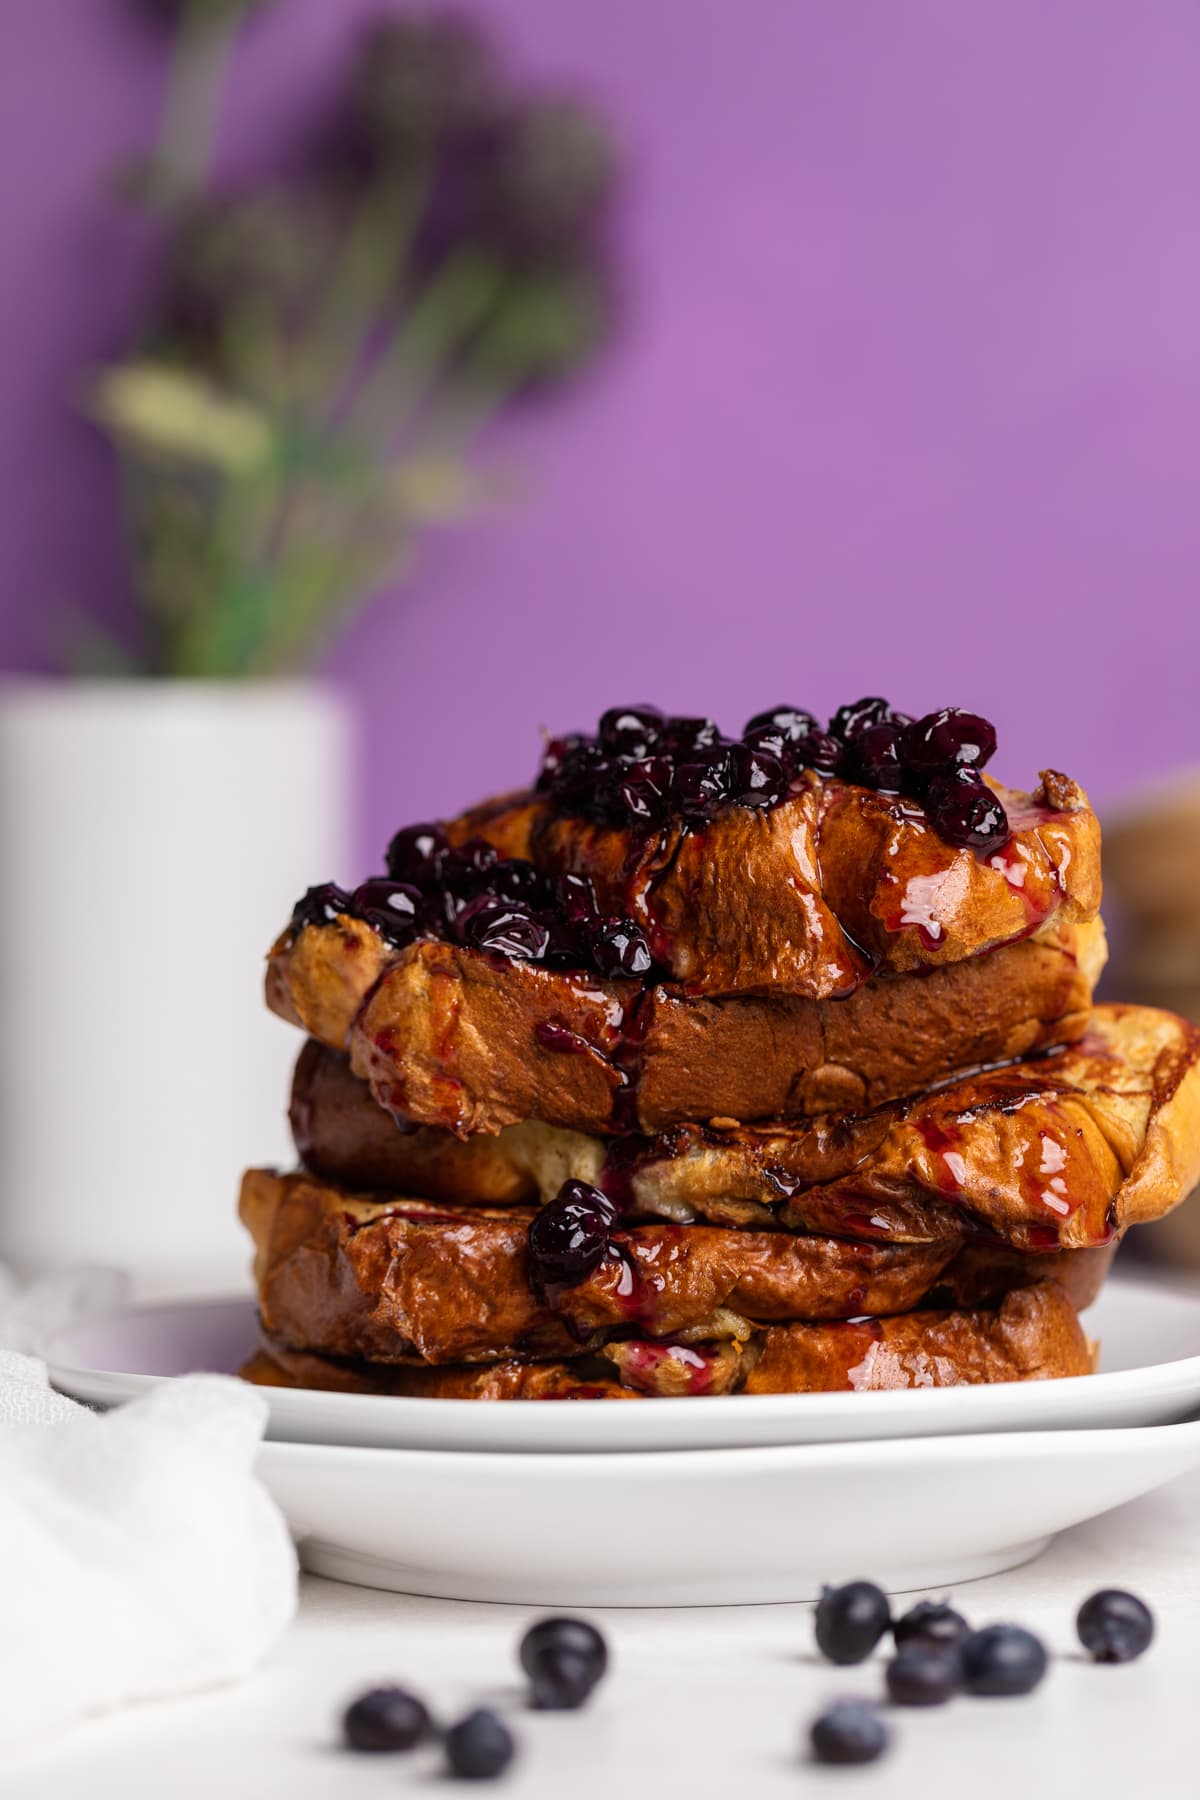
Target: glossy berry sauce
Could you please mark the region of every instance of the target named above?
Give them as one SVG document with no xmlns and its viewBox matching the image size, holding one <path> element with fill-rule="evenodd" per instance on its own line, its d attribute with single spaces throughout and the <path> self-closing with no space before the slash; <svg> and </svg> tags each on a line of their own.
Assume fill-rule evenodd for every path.
<svg viewBox="0 0 1200 1800">
<path fill-rule="evenodd" d="M 502 959 L 640 982 L 655 979 L 656 969 L 645 931 L 629 917 L 601 915 L 589 880 L 576 874 L 548 877 L 526 860 L 500 857 L 492 845 L 478 838 L 451 848 L 439 826 L 416 825 L 397 834 L 387 852 L 388 875 L 372 878 L 350 893 L 330 883 L 309 889 L 292 911 L 291 929 L 332 924 L 341 916 L 362 920 L 398 951 L 421 938 L 438 938 Z M 584 1052 L 591 1047 L 568 1032 L 546 1027 L 543 1047 Z"/>
<path fill-rule="evenodd" d="M 1001 849 L 1011 835 L 1004 807 L 981 774 L 996 749 L 996 732 L 988 721 L 961 709 L 945 708 L 916 720 L 895 710 L 881 697 L 868 697 L 838 708 L 825 729 L 805 710 L 783 705 L 753 716 L 738 739 L 725 738 L 712 720 L 671 717 L 650 706 L 615 708 L 604 714 L 594 735 L 572 734 L 549 741 L 536 786 L 559 812 L 581 816 L 599 825 L 649 832 L 673 821 L 695 831 L 730 806 L 761 810 L 778 805 L 795 791 L 805 770 L 915 800 L 944 840 L 982 853 Z"/>
</svg>

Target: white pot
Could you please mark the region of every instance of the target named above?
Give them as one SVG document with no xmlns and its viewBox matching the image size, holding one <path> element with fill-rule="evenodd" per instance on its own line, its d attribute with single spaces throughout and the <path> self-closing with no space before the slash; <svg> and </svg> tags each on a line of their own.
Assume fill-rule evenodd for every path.
<svg viewBox="0 0 1200 1800">
<path fill-rule="evenodd" d="M 345 875 L 351 734 L 345 702 L 317 684 L 147 682 L 19 682 L 0 686 L 0 1258 L 28 1271 L 80 1259 L 123 1264 L 144 1280 L 195 1288 L 246 1280 L 247 1250 L 234 1214 L 238 1175 L 246 1163 L 290 1160 L 284 1108 L 299 1035 L 267 1013 L 262 996 L 263 954 L 306 885 Z"/>
</svg>

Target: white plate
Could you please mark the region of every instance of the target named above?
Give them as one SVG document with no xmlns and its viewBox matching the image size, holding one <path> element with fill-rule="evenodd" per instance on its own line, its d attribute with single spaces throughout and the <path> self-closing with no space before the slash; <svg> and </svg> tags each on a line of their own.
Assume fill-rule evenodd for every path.
<svg viewBox="0 0 1200 1800">
<path fill-rule="evenodd" d="M 389 1450 L 269 1443 L 261 1450 L 259 1470 L 287 1515 L 306 1567 L 335 1579 L 441 1597 L 559 1607 L 700 1605 L 812 1599 L 823 1582 L 867 1576 L 892 1590 L 933 1589 L 1017 1565 L 1037 1554 L 1053 1534 L 1147 1492 L 1200 1463 L 1200 1422 L 1122 1430 L 1023 1433 L 785 1447 L 590 1456 Z"/>
<path fill-rule="evenodd" d="M 892 1392 L 658 1400 L 641 1405 L 405 1399 L 264 1388 L 271 1410 L 269 1436 L 282 1441 L 433 1450 L 567 1453 L 709 1449 L 982 1432 L 1137 1426 L 1180 1420 L 1200 1410 L 1200 1295 L 1136 1281 L 1116 1280 L 1084 1317 L 1088 1331 L 1102 1340 L 1101 1374 L 1069 1380 Z M 137 1309 L 60 1332 L 48 1351 L 53 1381 L 64 1393 L 105 1406 L 130 1398 L 165 1378 L 196 1370 L 236 1371 L 256 1337 L 253 1301 L 238 1299 Z"/>
</svg>

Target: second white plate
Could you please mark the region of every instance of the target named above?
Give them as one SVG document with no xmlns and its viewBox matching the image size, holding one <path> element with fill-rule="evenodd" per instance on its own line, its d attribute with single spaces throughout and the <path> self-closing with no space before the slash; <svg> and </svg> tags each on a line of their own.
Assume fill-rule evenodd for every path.
<svg viewBox="0 0 1200 1800">
<path fill-rule="evenodd" d="M 1137 1426 L 1178 1421 L 1200 1411 L 1200 1295 L 1140 1281 L 1117 1279 L 1085 1316 L 1085 1326 L 1102 1344 L 1100 1374 L 1069 1380 L 885 1392 L 653 1400 L 641 1405 L 407 1399 L 263 1388 L 270 1406 L 270 1438 L 295 1443 L 391 1448 L 505 1452 L 605 1452 L 713 1449 L 971 1433 Z M 116 1404 L 180 1374 L 199 1370 L 234 1373 L 251 1349 L 256 1332 L 254 1304 L 249 1298 L 143 1307 L 67 1329 L 49 1346 L 50 1377 L 61 1391 L 96 1405 Z"/>
</svg>

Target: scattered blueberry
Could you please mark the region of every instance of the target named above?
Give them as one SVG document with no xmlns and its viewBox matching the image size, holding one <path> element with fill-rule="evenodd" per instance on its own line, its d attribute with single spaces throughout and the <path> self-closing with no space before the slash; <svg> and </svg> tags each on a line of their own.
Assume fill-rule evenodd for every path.
<svg viewBox="0 0 1200 1800">
<path fill-rule="evenodd" d="M 542 1658 L 551 1652 L 568 1653 L 581 1659 L 586 1666 L 593 1685 L 605 1674 L 608 1664 L 607 1644 L 601 1632 L 587 1620 L 572 1615 L 551 1615 L 537 1621 L 524 1633 L 519 1646 L 519 1659 L 526 1674 L 533 1677 Z M 565 1185 L 575 1190 L 583 1190 L 608 1208 L 612 1203 L 598 1190 L 577 1181 Z"/>
<path fill-rule="evenodd" d="M 515 1749 L 512 1735 L 502 1721 L 490 1710 L 481 1708 L 472 1712 L 447 1730 L 445 1737 L 445 1750 L 450 1771 L 457 1777 L 465 1779 L 492 1779 L 503 1773 L 512 1760 Z"/>
<path fill-rule="evenodd" d="M 343 1717 L 343 1736 L 348 1747 L 357 1751 L 378 1753 L 402 1751 L 412 1748 L 431 1731 L 431 1719 L 425 1704 L 413 1694 L 397 1686 L 383 1686 L 364 1693 L 348 1707 Z"/>
<path fill-rule="evenodd" d="M 611 1201 L 600 1191 L 581 1181 L 569 1181 L 561 1188 L 555 1199 L 539 1209 L 528 1228 L 528 1251 L 530 1278 L 535 1290 L 549 1292 L 556 1288 L 578 1286 L 603 1262 L 608 1253 L 615 1212 Z"/>
<path fill-rule="evenodd" d="M 886 1681 L 890 1700 L 901 1705 L 937 1705 L 945 1702 L 962 1688 L 962 1672 L 957 1649 L 914 1639 L 901 1647 L 887 1666 Z"/>
<path fill-rule="evenodd" d="M 442 862 L 449 848 L 448 840 L 442 827 L 435 823 L 422 823 L 403 828 L 393 836 L 386 853 L 385 866 L 390 879 L 421 888 L 427 887 L 439 879 Z"/>
<path fill-rule="evenodd" d="M 956 1646 L 970 1634 L 971 1628 L 963 1616 L 944 1602 L 923 1600 L 916 1603 L 893 1624 L 893 1637 L 898 1646 L 917 1640 L 945 1647 Z"/>
<path fill-rule="evenodd" d="M 962 1641 L 959 1652 L 965 1687 L 973 1695 L 994 1696 L 1023 1695 L 1033 1690 L 1042 1680 L 1046 1672 L 1048 1660 L 1044 1645 L 1034 1634 L 1019 1626 L 999 1624 L 972 1633 Z"/>
<path fill-rule="evenodd" d="M 815 1632 L 817 1645 L 822 1654 L 834 1663 L 848 1665 L 862 1662 L 874 1649 L 891 1624 L 890 1610 L 887 1597 L 879 1587 L 867 1581 L 856 1581 L 839 1587 L 825 1586 L 815 1612 Z"/>
<path fill-rule="evenodd" d="M 846 1765 L 867 1763 L 878 1759 L 887 1747 L 889 1736 L 887 1726 L 875 1708 L 862 1700 L 849 1699 L 834 1703 L 814 1721 L 810 1729 L 810 1743 L 814 1758 L 821 1763 Z"/>
<path fill-rule="evenodd" d="M 930 777 L 949 772 L 958 765 L 982 770 L 996 749 L 996 732 L 990 722 L 975 714 L 956 708 L 945 708 L 927 715 L 904 728 L 902 751 L 906 767 L 919 777 Z"/>
<path fill-rule="evenodd" d="M 503 901 L 515 902 L 534 907 L 549 905 L 552 898 L 550 884 L 532 862 L 512 858 L 499 860 L 486 876 L 486 890 L 488 895 Z"/>
<path fill-rule="evenodd" d="M 930 821 L 939 835 L 958 847 L 977 849 L 1000 848 L 1009 836 L 1008 818 L 1003 804 L 977 773 L 969 767 L 962 767 L 950 775 L 938 776 L 929 782 L 925 796 L 925 808 Z"/>
<path fill-rule="evenodd" d="M 567 1711 L 580 1709 L 589 1698 L 595 1685 L 589 1661 L 573 1650 L 550 1648 L 537 1657 L 531 1674 L 530 1701 L 534 1710 L 551 1711 Z"/>
<path fill-rule="evenodd" d="M 1077 1615 L 1076 1626 L 1080 1642 L 1095 1662 L 1122 1663 L 1136 1659 L 1148 1648 L 1154 1636 L 1155 1626 L 1153 1614 L 1143 1601 L 1123 1590 L 1105 1589 L 1095 1593 L 1084 1602 Z"/>
</svg>

